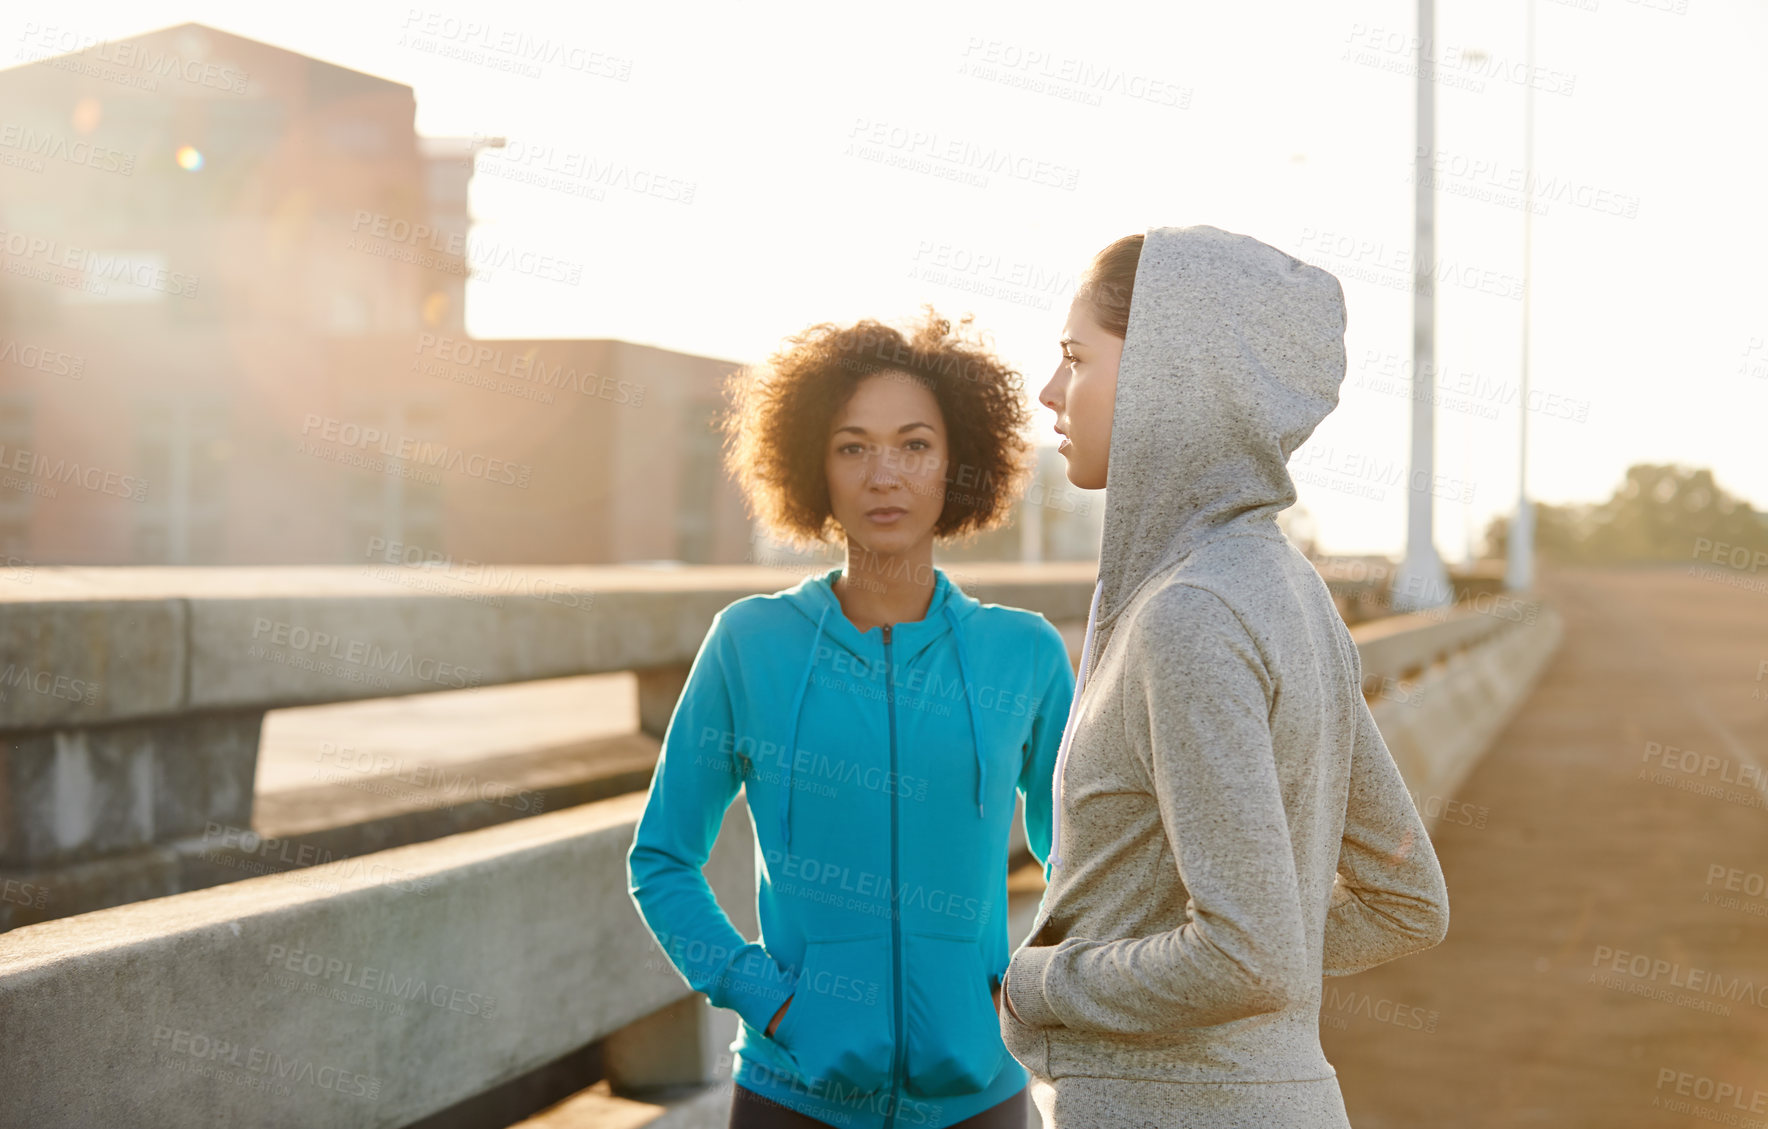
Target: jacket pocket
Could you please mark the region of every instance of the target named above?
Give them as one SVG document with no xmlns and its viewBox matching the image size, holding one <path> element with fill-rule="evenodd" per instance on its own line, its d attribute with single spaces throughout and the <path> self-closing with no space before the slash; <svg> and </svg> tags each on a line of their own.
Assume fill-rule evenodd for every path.
<svg viewBox="0 0 1768 1129">
<path fill-rule="evenodd" d="M 948 1096 L 984 1090 L 996 1077 L 1008 1059 L 991 993 L 991 978 L 984 968 L 978 941 L 968 936 L 919 931 L 906 934 L 905 984 L 907 1047 L 907 1090 L 920 1096 Z"/>
<path fill-rule="evenodd" d="M 883 934 L 807 941 L 797 989 L 773 1037 L 807 1081 L 838 1085 L 850 1093 L 869 1094 L 886 1087 L 891 1079 L 895 1046 L 890 1017 L 890 942 Z"/>
</svg>

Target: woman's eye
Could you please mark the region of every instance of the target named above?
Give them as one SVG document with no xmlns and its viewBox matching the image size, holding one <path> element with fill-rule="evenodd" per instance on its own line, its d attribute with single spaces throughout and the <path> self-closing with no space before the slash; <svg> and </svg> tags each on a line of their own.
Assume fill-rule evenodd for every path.
<svg viewBox="0 0 1768 1129">
<path fill-rule="evenodd" d="M 909 441 L 909 445 L 919 444 L 919 447 L 914 447 L 911 449 L 926 449 L 930 444 L 925 439 L 917 439 Z"/>
</svg>

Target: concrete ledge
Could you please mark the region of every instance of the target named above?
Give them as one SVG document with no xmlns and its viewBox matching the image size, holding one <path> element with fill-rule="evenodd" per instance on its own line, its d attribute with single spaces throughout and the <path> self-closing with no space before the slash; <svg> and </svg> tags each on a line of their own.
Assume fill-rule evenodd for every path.
<svg viewBox="0 0 1768 1129">
<path fill-rule="evenodd" d="M 94 595 L 90 598 L 59 599 L 35 582 L 59 570 L 36 568 L 32 585 L 0 585 L 0 690 L 5 691 L 2 730 L 24 730 L 59 725 L 83 725 L 109 719 L 162 715 L 181 711 L 186 699 L 188 609 L 183 599 L 171 596 L 132 598 Z"/>
<path fill-rule="evenodd" d="M 1535 622 L 1501 624 L 1502 630 L 1488 634 L 1479 646 L 1459 653 L 1370 703 L 1371 713 L 1429 829 L 1444 818 L 1457 789 L 1529 695 L 1562 640 L 1562 617 L 1549 605 L 1535 605 Z"/>
<path fill-rule="evenodd" d="M 186 837 L 86 859 L 0 867 L 0 932 L 150 898 L 203 889 L 267 874 L 311 869 L 315 864 L 360 856 L 647 789 L 655 766 L 658 742 L 632 734 L 450 765 L 453 777 L 483 783 L 486 799 L 405 785 L 391 778 L 339 772 L 340 783 L 260 794 L 253 812 L 198 823 Z"/>
<path fill-rule="evenodd" d="M 436 773 L 439 780 L 464 782 L 458 787 L 438 788 L 390 775 L 334 770 L 329 773 L 330 783 L 258 794 L 251 828 L 263 835 L 313 843 L 341 857 L 372 853 L 648 789 L 659 752 L 659 741 L 639 734 L 625 734 L 469 761 L 451 761 Z"/>
<path fill-rule="evenodd" d="M 201 832 L 209 821 L 250 822 L 253 804 L 253 778 L 263 715 L 259 710 L 198 714 L 180 718 L 0 735 L 0 867 L 45 866 L 135 849 Z"/>
<path fill-rule="evenodd" d="M 44 729 L 213 710 L 268 709 L 575 675 L 674 666 L 692 661 L 715 613 L 739 597 L 789 588 L 811 570 L 734 566 L 696 566 L 691 568 L 486 566 L 476 572 L 377 565 L 360 567 L 188 568 L 36 568 L 30 585 L 0 585 L 0 667 L 52 672 L 48 690 L 9 696 L 0 730 Z M 1053 620 L 1085 618 L 1096 570 L 1091 563 L 953 565 L 946 569 L 974 598 L 1036 609 Z M 64 678 L 59 697 L 52 681 Z"/>
<path fill-rule="evenodd" d="M 0 933 L 26 926 L 142 900 L 176 894 L 188 888 L 182 881 L 183 844 L 169 844 L 60 866 L 0 870 Z"/>
<path fill-rule="evenodd" d="M 402 1126 L 484 1091 L 649 1015 L 687 993 L 625 895 L 625 857 L 645 796 L 635 794 L 368 856 L 18 929 L 0 938 L 0 1075 L 8 1116 L 32 1127 L 187 1126 L 193 1109 L 210 1121 L 234 1124 Z M 733 804 L 707 873 L 738 929 L 755 936 L 751 840 L 746 809 Z"/>
<path fill-rule="evenodd" d="M 1366 689 L 1382 681 L 1406 678 L 1459 651 L 1479 645 L 1483 640 L 1536 615 L 1534 603 L 1514 600 L 1502 614 L 1458 606 L 1417 613 L 1390 616 L 1355 626 L 1350 631 L 1359 651 Z"/>
</svg>

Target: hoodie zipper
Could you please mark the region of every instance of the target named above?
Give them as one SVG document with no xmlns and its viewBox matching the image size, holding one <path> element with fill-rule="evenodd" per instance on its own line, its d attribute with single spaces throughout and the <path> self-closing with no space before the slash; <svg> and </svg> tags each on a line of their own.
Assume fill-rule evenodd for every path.
<svg viewBox="0 0 1768 1129">
<path fill-rule="evenodd" d="M 895 1012 L 895 1034 L 891 1080 L 892 1099 L 883 1129 L 892 1129 L 897 1111 L 897 1080 L 900 1075 L 904 1020 L 901 965 L 900 884 L 898 869 L 898 816 L 897 789 L 890 788 L 890 812 L 891 880 L 892 900 L 900 903 L 892 912 L 892 957 Z M 885 624 L 882 629 L 886 666 L 886 707 L 889 737 L 890 779 L 895 780 L 898 776 L 894 707 L 893 667 L 891 646 L 893 625 Z"/>
</svg>

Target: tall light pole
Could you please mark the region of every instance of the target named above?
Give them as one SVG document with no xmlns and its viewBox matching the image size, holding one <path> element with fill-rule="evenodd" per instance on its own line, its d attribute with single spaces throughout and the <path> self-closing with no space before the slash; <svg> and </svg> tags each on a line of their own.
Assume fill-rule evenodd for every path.
<svg viewBox="0 0 1768 1129">
<path fill-rule="evenodd" d="M 1414 324 L 1411 433 L 1406 554 L 1395 579 L 1392 600 L 1396 611 L 1415 611 L 1447 604 L 1453 593 L 1433 540 L 1434 426 L 1434 274 L 1434 184 L 1432 166 L 1435 128 L 1433 54 L 1435 0 L 1419 0 L 1417 61 L 1413 320 Z"/>
<path fill-rule="evenodd" d="M 1534 176 L 1534 90 L 1532 79 L 1535 62 L 1535 0 L 1524 0 L 1526 9 L 1526 71 L 1529 81 L 1525 87 L 1525 155 L 1522 280 L 1522 303 L 1519 415 L 1519 468 L 1517 505 L 1507 536 L 1506 587 L 1511 590 L 1527 590 L 1533 586 L 1534 517 L 1527 486 L 1529 396 L 1532 289 L 1531 283 Z"/>
</svg>

